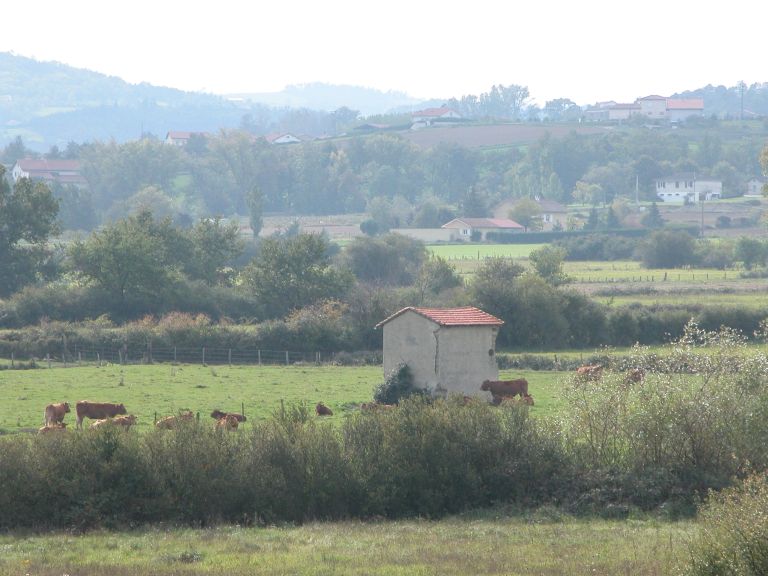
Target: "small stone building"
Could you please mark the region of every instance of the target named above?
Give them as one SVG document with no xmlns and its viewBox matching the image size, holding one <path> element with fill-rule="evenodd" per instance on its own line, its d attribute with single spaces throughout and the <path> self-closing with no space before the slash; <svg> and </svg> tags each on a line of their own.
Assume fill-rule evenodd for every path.
<svg viewBox="0 0 768 576">
<path fill-rule="evenodd" d="M 385 376 L 404 362 L 410 369 L 416 387 L 431 391 L 433 395 L 442 396 L 452 393 L 467 395 L 487 395 L 479 389 L 484 380 L 498 380 L 498 370 L 495 355 L 495 343 L 499 328 L 503 325 L 503 321 L 475 307 L 449 308 L 428 308 L 406 307 L 379 323 L 376 328 L 383 328 L 383 360 Z"/>
</svg>

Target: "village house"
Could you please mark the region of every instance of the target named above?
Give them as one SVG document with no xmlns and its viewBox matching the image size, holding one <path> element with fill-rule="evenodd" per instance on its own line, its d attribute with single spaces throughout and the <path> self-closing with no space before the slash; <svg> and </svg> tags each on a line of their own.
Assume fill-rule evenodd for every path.
<svg viewBox="0 0 768 576">
<path fill-rule="evenodd" d="M 383 328 L 383 364 L 385 376 L 393 372 L 402 364 L 406 364 L 410 370 L 415 388 L 426 390 L 436 396 L 445 396 L 451 393 L 466 395 L 488 395 L 479 389 L 484 380 L 498 380 L 498 370 L 495 355 L 495 342 L 503 321 L 475 307 L 449 308 L 428 308 L 406 307 L 376 325 L 376 329 Z"/>
<path fill-rule="evenodd" d="M 274 145 L 300 143 L 302 139 L 290 133 L 274 133 L 263 136 L 267 142 Z"/>
<path fill-rule="evenodd" d="M 556 227 L 564 228 L 566 227 L 568 212 L 565 206 L 553 200 L 543 199 L 535 199 L 541 211 L 540 217 L 542 230 L 549 231 Z M 507 218 L 511 211 L 520 200 L 519 198 L 510 198 L 499 203 L 493 210 L 494 218 L 500 219 Z"/>
<path fill-rule="evenodd" d="M 193 136 L 199 136 L 203 137 L 208 135 L 203 132 L 179 131 L 168 131 L 164 140 L 164 144 L 173 145 L 179 147 L 185 147 Z"/>
<path fill-rule="evenodd" d="M 456 218 L 445 224 L 440 228 L 458 230 L 458 234 L 457 239 L 466 241 L 473 240 L 483 241 L 487 239 L 488 233 L 518 233 L 524 231 L 524 227 L 518 223 L 508 218 Z"/>
<path fill-rule="evenodd" d="M 444 106 L 439 108 L 430 108 L 411 113 L 412 121 L 412 129 L 417 129 L 433 125 L 435 123 L 439 123 L 442 125 L 450 124 L 462 118 L 461 114 L 454 110 Z"/>
<path fill-rule="evenodd" d="M 660 178 L 655 180 L 656 195 L 662 201 L 668 203 L 694 203 L 703 200 L 707 201 L 720 199 L 722 195 L 722 181 L 699 178 L 693 173 L 683 173 Z"/>
<path fill-rule="evenodd" d="M 752 178 L 747 182 L 746 187 L 745 196 L 749 197 L 758 198 L 763 196 L 763 191 L 766 184 L 764 180 L 757 178 Z"/>
<path fill-rule="evenodd" d="M 16 182 L 21 178 L 29 178 L 35 180 L 42 180 L 48 182 L 57 182 L 61 184 L 71 184 L 79 186 L 84 186 L 88 184 L 85 179 L 81 174 L 81 165 L 78 160 L 62 159 L 39 159 L 26 158 L 17 160 L 11 171 L 11 175 L 14 182 Z"/>
</svg>

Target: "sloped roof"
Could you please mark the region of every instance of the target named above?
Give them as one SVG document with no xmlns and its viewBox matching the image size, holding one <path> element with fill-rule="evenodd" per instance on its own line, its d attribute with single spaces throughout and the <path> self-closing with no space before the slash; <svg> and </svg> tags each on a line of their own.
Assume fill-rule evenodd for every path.
<svg viewBox="0 0 768 576">
<path fill-rule="evenodd" d="M 500 326 L 504 324 L 502 320 L 475 307 L 445 308 L 430 308 L 406 307 L 377 324 L 375 328 L 378 328 L 397 317 L 409 311 L 414 312 L 442 326 L 476 326 L 481 325 L 496 326 Z"/>
<path fill-rule="evenodd" d="M 650 95 L 648 96 L 642 97 L 637 99 L 637 101 L 642 101 L 661 100 L 667 100 L 667 98 L 659 95 Z"/>
<path fill-rule="evenodd" d="M 439 117 L 449 113 L 459 114 L 455 110 L 445 107 L 439 108 L 430 108 L 419 111 L 413 112 L 411 116 L 424 117 Z"/>
<path fill-rule="evenodd" d="M 80 163 L 78 160 L 56 159 L 37 159 L 25 158 L 16 161 L 20 168 L 26 172 L 48 172 L 71 171 L 76 172 L 80 170 Z"/>
<path fill-rule="evenodd" d="M 523 226 L 511 219 L 499 218 L 457 218 L 445 224 L 440 228 L 460 228 L 463 226 L 467 226 L 471 228 L 513 229 L 523 229 Z"/>
</svg>

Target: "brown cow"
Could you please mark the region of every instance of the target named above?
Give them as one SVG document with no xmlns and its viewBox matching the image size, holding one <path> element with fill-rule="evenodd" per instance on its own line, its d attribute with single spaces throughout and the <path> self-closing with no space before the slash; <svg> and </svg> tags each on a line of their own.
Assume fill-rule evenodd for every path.
<svg viewBox="0 0 768 576">
<path fill-rule="evenodd" d="M 89 429 L 98 429 L 107 426 L 119 426 L 123 427 L 127 430 L 135 423 L 137 419 L 135 415 L 124 415 L 111 418 L 99 419 L 90 424 Z"/>
<path fill-rule="evenodd" d="M 645 376 L 645 371 L 641 368 L 633 368 L 628 370 L 625 376 L 625 382 L 628 384 L 634 383 L 638 383 L 642 382 Z"/>
<path fill-rule="evenodd" d="M 229 415 L 234 416 L 238 422 L 244 422 L 248 419 L 244 415 L 237 413 L 232 413 L 224 412 L 218 409 L 214 409 L 210 415 L 213 418 L 218 421 L 225 417 Z"/>
<path fill-rule="evenodd" d="M 86 401 L 78 401 L 76 404 L 76 416 L 77 414 L 76 424 L 78 428 L 82 428 L 82 420 L 87 417 L 93 419 L 103 419 L 126 414 L 126 410 L 123 404 L 105 403 L 98 403 Z"/>
<path fill-rule="evenodd" d="M 576 372 L 576 376 L 582 379 L 587 380 L 599 380 L 602 374 L 603 366 L 599 364 L 594 365 L 584 365 L 577 368 Z"/>
<path fill-rule="evenodd" d="M 228 414 L 217 420 L 215 427 L 217 430 L 237 431 L 239 422 L 235 414 Z"/>
<path fill-rule="evenodd" d="M 325 406 L 323 402 L 319 402 L 316 406 L 316 414 L 319 416 L 332 416 L 333 414 L 332 410 L 326 406 Z"/>
<path fill-rule="evenodd" d="M 176 429 L 182 422 L 191 422 L 195 419 L 193 412 L 189 411 L 181 411 L 178 416 L 171 415 L 160 419 L 155 423 L 156 428 L 161 429 Z"/>
<path fill-rule="evenodd" d="M 528 394 L 528 383 L 525 378 L 506 381 L 495 381 L 485 380 L 481 386 L 481 390 L 486 391 L 490 391 L 493 397 L 510 397 L 518 395 L 522 397 Z"/>
<path fill-rule="evenodd" d="M 38 434 L 47 434 L 53 432 L 62 432 L 66 430 L 66 423 L 62 422 L 57 422 L 48 424 L 38 429 Z"/>
<path fill-rule="evenodd" d="M 503 397 L 494 397 L 494 404 L 503 404 L 505 405 L 510 404 L 519 405 L 534 406 L 534 401 L 533 396 L 529 394 L 526 394 L 520 397 L 507 396 Z"/>
<path fill-rule="evenodd" d="M 46 426 L 63 422 L 65 414 L 70 412 L 70 407 L 67 401 L 62 403 L 57 403 L 46 405 L 44 412 L 44 425 Z"/>
</svg>

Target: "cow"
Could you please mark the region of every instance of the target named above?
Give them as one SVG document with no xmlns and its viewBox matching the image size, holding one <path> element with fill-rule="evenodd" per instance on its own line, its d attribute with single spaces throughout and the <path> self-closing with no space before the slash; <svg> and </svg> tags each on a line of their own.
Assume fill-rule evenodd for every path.
<svg viewBox="0 0 768 576">
<path fill-rule="evenodd" d="M 485 380 L 481 385 L 481 390 L 486 391 L 490 391 L 495 400 L 496 397 L 512 397 L 518 395 L 522 397 L 528 394 L 528 383 L 525 378 L 506 381 L 495 381 Z"/>
<path fill-rule="evenodd" d="M 315 408 L 317 416 L 332 416 L 333 414 L 332 410 L 326 406 L 325 406 L 323 402 L 318 402 Z"/>
<path fill-rule="evenodd" d="M 122 415 L 112 418 L 98 419 L 89 425 L 89 429 L 97 429 L 108 426 L 120 426 L 128 430 L 136 421 L 136 415 Z"/>
<path fill-rule="evenodd" d="M 76 427 L 82 429 L 82 420 L 87 417 L 95 420 L 109 418 L 126 414 L 126 410 L 124 404 L 106 403 L 98 403 L 86 401 L 78 401 L 76 404 Z"/>
<path fill-rule="evenodd" d="M 627 371 L 625 375 L 625 383 L 629 384 L 642 382 L 645 376 L 645 371 L 641 368 L 632 368 Z"/>
<path fill-rule="evenodd" d="M 522 405 L 529 406 L 534 406 L 534 401 L 533 397 L 529 393 L 519 397 L 510 396 L 500 397 L 494 397 L 494 403 L 497 404 L 505 404 L 503 405 L 513 404 L 518 406 Z"/>
<path fill-rule="evenodd" d="M 227 414 L 222 417 L 218 419 L 215 425 L 216 430 L 220 430 L 235 431 L 238 429 L 239 421 L 236 414 Z"/>
<path fill-rule="evenodd" d="M 247 420 L 246 416 L 238 413 L 232 413 L 224 412 L 218 409 L 214 409 L 210 415 L 213 418 L 218 421 L 227 416 L 230 415 L 235 417 L 239 423 Z"/>
<path fill-rule="evenodd" d="M 57 403 L 46 405 L 44 412 L 44 425 L 46 426 L 63 422 L 65 414 L 70 412 L 70 407 L 67 401 L 62 403 Z"/>
<path fill-rule="evenodd" d="M 66 430 L 66 423 L 62 422 L 52 422 L 54 423 L 47 424 L 42 427 L 38 429 L 38 434 L 46 434 L 54 432 L 62 432 Z"/>
<path fill-rule="evenodd" d="M 191 422 L 195 419 L 193 412 L 189 411 L 183 411 L 177 416 L 171 415 L 160 419 L 155 423 L 156 429 L 175 429 L 184 422 Z"/>
<path fill-rule="evenodd" d="M 599 380 L 602 375 L 603 366 L 599 364 L 593 365 L 583 365 L 577 368 L 576 372 L 576 376 L 581 379 L 586 380 Z"/>
</svg>

